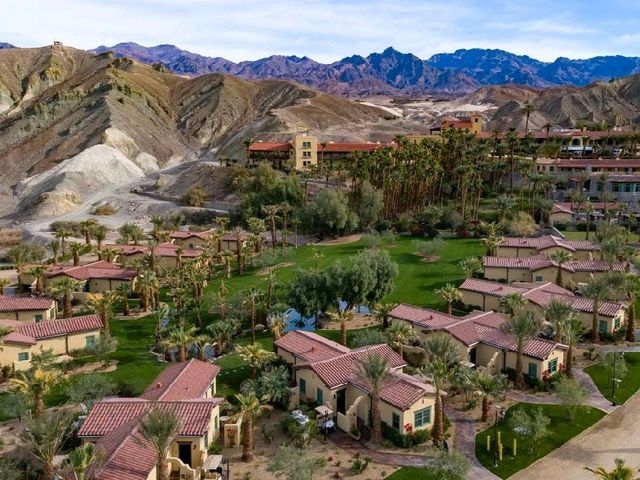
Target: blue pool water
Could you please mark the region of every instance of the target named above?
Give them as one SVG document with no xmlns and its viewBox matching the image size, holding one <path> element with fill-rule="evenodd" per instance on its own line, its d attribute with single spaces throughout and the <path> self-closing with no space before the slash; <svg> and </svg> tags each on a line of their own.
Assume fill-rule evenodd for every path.
<svg viewBox="0 0 640 480">
<path fill-rule="evenodd" d="M 292 308 L 290 308 L 284 313 L 287 317 L 287 324 L 285 328 L 285 332 L 296 330 L 313 331 L 317 329 L 317 322 L 315 316 L 307 317 L 302 316 L 299 312 Z M 356 313 L 366 314 L 370 312 L 369 308 L 363 305 L 358 306 L 352 310 Z M 345 301 L 339 301 L 339 310 L 343 312 L 347 305 Z"/>
</svg>

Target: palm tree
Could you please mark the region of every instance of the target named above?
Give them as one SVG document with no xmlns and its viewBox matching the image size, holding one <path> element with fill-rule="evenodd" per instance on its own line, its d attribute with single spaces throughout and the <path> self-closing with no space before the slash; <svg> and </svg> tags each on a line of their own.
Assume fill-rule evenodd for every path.
<svg viewBox="0 0 640 480">
<path fill-rule="evenodd" d="M 282 226 L 281 239 L 282 247 L 283 249 L 287 246 L 288 230 L 288 225 L 287 223 L 288 219 L 288 215 L 293 211 L 293 207 L 287 202 L 283 202 L 278 205 L 279 210 L 282 214 Z"/>
<path fill-rule="evenodd" d="M 389 327 L 390 312 L 398 305 L 394 303 L 380 303 L 376 304 L 375 311 L 375 315 L 377 320 L 381 322 L 382 329 L 385 330 Z"/>
<path fill-rule="evenodd" d="M 624 276 L 623 289 L 627 299 L 629 302 L 627 318 L 627 322 L 625 339 L 630 342 L 635 342 L 635 326 L 636 304 L 640 290 L 640 276 L 633 273 L 626 273 Z"/>
<path fill-rule="evenodd" d="M 5 278 L 1 278 L 0 281 L 0 295 L 4 296 L 5 292 L 5 288 L 11 284 L 11 282 L 9 279 Z"/>
<path fill-rule="evenodd" d="M 80 256 L 86 253 L 87 249 L 86 245 L 79 242 L 72 242 L 68 244 L 73 256 L 73 265 L 77 267 L 80 263 Z"/>
<path fill-rule="evenodd" d="M 244 361 L 246 361 L 251 366 L 251 378 L 256 379 L 258 369 L 275 360 L 278 357 L 274 353 L 263 348 L 258 344 L 251 344 L 246 346 L 240 345 L 236 347 L 236 351 Z"/>
<path fill-rule="evenodd" d="M 62 256 L 66 255 L 66 239 L 70 237 L 71 237 L 71 233 L 67 230 L 61 229 L 54 232 L 54 238 L 58 239 L 60 243 L 60 252 Z"/>
<path fill-rule="evenodd" d="M 155 291 L 159 286 L 158 280 L 154 272 L 149 270 L 145 270 L 133 279 L 132 290 L 136 292 L 140 295 L 140 309 L 145 312 L 148 311 L 150 300 L 153 299 Z"/>
<path fill-rule="evenodd" d="M 256 331 L 256 310 L 258 302 L 262 299 L 264 293 L 260 290 L 255 288 L 251 288 L 248 293 L 247 297 L 243 303 L 248 304 L 249 306 L 250 327 L 252 339 L 252 344 L 255 344 L 256 340 L 255 329 Z"/>
<path fill-rule="evenodd" d="M 58 381 L 59 374 L 52 370 L 44 370 L 36 368 L 27 371 L 18 373 L 15 378 L 10 379 L 10 383 L 13 388 L 27 397 L 31 399 L 34 406 L 34 416 L 39 419 L 44 413 L 44 397 Z"/>
<path fill-rule="evenodd" d="M 113 314 L 114 305 L 120 298 L 118 294 L 114 292 L 108 291 L 104 293 L 89 293 L 85 303 L 93 312 L 99 316 L 104 326 L 104 333 L 109 334 L 110 332 L 110 320 Z"/>
<path fill-rule="evenodd" d="M 356 361 L 358 372 L 366 381 L 370 390 L 371 404 L 372 434 L 371 440 L 374 445 L 379 445 L 382 440 L 380 402 L 380 395 L 390 371 L 387 359 L 383 356 L 375 355 L 368 351 L 367 356 Z"/>
<path fill-rule="evenodd" d="M 53 265 L 57 265 L 60 249 L 60 244 L 58 240 L 53 240 L 49 242 L 48 246 L 52 253 L 52 261 Z"/>
<path fill-rule="evenodd" d="M 221 356 L 225 349 L 225 348 L 230 342 L 236 330 L 235 322 L 222 320 L 220 321 L 215 321 L 207 326 L 207 330 L 209 331 L 211 339 L 215 344 L 217 356 Z"/>
<path fill-rule="evenodd" d="M 545 129 L 546 133 L 546 137 L 548 138 L 550 133 L 551 128 L 553 128 L 553 124 L 548 122 L 542 127 Z"/>
<path fill-rule="evenodd" d="M 499 302 L 500 306 L 504 308 L 509 314 L 512 319 L 515 314 L 527 304 L 527 300 L 519 293 L 512 293 L 500 298 Z"/>
<path fill-rule="evenodd" d="M 481 421 L 488 422 L 489 406 L 489 400 L 502 398 L 508 387 L 507 376 L 499 374 L 493 375 L 478 369 L 468 371 L 468 380 L 472 389 L 481 397 L 482 408 Z"/>
<path fill-rule="evenodd" d="M 450 316 L 452 313 L 453 303 L 457 301 L 462 301 L 463 297 L 462 292 L 452 284 L 448 283 L 442 288 L 438 289 L 435 293 L 441 297 L 447 304 L 447 312 Z"/>
<path fill-rule="evenodd" d="M 272 333 L 274 336 L 274 340 L 277 340 L 282 337 L 286 328 L 287 324 L 287 315 L 283 312 L 278 312 L 271 315 L 271 324 L 270 328 Z"/>
<path fill-rule="evenodd" d="M 275 250 L 276 246 L 276 218 L 281 208 L 277 205 L 264 205 L 262 208 L 263 213 L 269 217 L 271 234 L 272 244 L 272 249 Z"/>
<path fill-rule="evenodd" d="M 145 414 L 140 421 L 138 432 L 143 439 L 150 443 L 156 453 L 157 461 L 156 468 L 157 480 L 169 480 L 169 475 L 166 458 L 172 443 L 181 430 L 181 422 L 175 410 L 167 408 L 154 407 Z M 134 441 L 136 441 L 143 447 L 149 447 L 137 437 L 134 437 Z"/>
<path fill-rule="evenodd" d="M 600 466 L 595 468 L 585 467 L 584 468 L 602 480 L 638 480 L 640 477 L 636 477 L 635 472 L 632 468 L 625 465 L 625 461 L 620 458 L 614 458 L 615 468 L 609 471 L 605 469 L 605 467 Z"/>
<path fill-rule="evenodd" d="M 414 336 L 413 329 L 409 323 L 398 321 L 393 321 L 385 333 L 390 343 L 397 350 L 400 357 L 403 357 L 403 346 L 409 342 Z"/>
<path fill-rule="evenodd" d="M 589 240 L 591 228 L 591 217 L 594 211 L 594 208 L 592 203 L 588 200 L 587 200 L 585 204 L 586 222 L 586 231 L 585 240 Z"/>
<path fill-rule="evenodd" d="M 347 346 L 347 323 L 354 318 L 354 314 L 351 310 L 344 309 L 337 312 L 327 312 L 327 314 L 332 321 L 340 322 L 340 343 L 345 346 Z"/>
<path fill-rule="evenodd" d="M 107 235 L 108 229 L 105 225 L 99 224 L 94 226 L 92 230 L 93 237 L 95 238 L 97 245 L 97 249 L 99 252 L 102 248 L 102 245 Z"/>
<path fill-rule="evenodd" d="M 74 293 L 82 289 L 85 285 L 85 281 L 77 280 L 66 276 L 55 281 L 48 289 L 48 293 L 51 297 L 63 299 L 63 318 L 70 318 L 72 315 L 72 298 Z"/>
<path fill-rule="evenodd" d="M 73 450 L 67 455 L 66 459 L 69 470 L 73 473 L 75 480 L 85 480 L 87 470 L 92 466 L 98 463 L 101 459 L 101 451 L 97 450 L 94 444 L 90 443 L 86 443 L 79 446 Z"/>
<path fill-rule="evenodd" d="M 560 286 L 564 286 L 562 279 L 562 268 L 563 264 L 573 260 L 574 256 L 569 252 L 563 249 L 561 249 L 552 252 L 549 256 L 550 260 L 557 264 L 556 284 Z"/>
<path fill-rule="evenodd" d="M 178 348 L 178 354 L 177 358 L 178 362 L 185 362 L 187 359 L 187 348 L 194 343 L 196 339 L 196 326 L 187 326 L 182 323 L 167 330 L 164 339 L 159 343 L 164 349 Z"/>
<path fill-rule="evenodd" d="M 243 445 L 243 452 L 242 457 L 243 461 L 248 462 L 253 461 L 254 427 L 254 421 L 262 414 L 272 409 L 272 407 L 266 403 L 270 400 L 268 396 L 258 398 L 253 392 L 251 393 L 240 393 L 235 395 L 237 406 L 237 413 L 232 417 L 234 421 L 240 419 L 242 423 Z"/>
<path fill-rule="evenodd" d="M 570 305 L 555 298 L 553 298 L 545 308 L 545 319 L 552 324 L 554 332 L 554 338 L 556 342 L 564 342 L 563 334 L 564 335 L 561 324 L 567 317 L 573 313 L 573 307 Z"/>
<path fill-rule="evenodd" d="M 230 280 L 232 271 L 231 266 L 231 262 L 234 257 L 234 253 L 228 250 L 221 252 L 221 256 L 225 266 L 225 277 Z"/>
<path fill-rule="evenodd" d="M 567 357 L 565 368 L 565 372 L 568 378 L 573 378 L 572 370 L 573 364 L 573 351 L 576 343 L 577 343 L 584 331 L 584 325 L 582 321 L 574 312 L 571 312 L 559 322 L 559 327 L 568 346 Z"/>
<path fill-rule="evenodd" d="M 606 277 L 601 277 L 594 279 L 580 290 L 581 294 L 593 301 L 592 310 L 592 316 L 591 339 L 593 343 L 600 343 L 599 324 L 599 308 L 601 303 L 611 297 L 612 292 L 610 283 Z"/>
<path fill-rule="evenodd" d="M 511 316 L 508 320 L 500 325 L 500 330 L 504 333 L 514 336 L 517 344 L 516 354 L 515 377 L 515 385 L 518 390 L 524 388 L 523 363 L 523 352 L 525 343 L 530 339 L 534 338 L 538 332 L 539 326 L 535 320 L 532 312 L 525 311 L 521 311 L 516 314 Z"/>
<path fill-rule="evenodd" d="M 44 464 L 43 480 L 53 480 L 57 478 L 55 471 L 54 460 L 61 450 L 71 428 L 72 418 L 62 413 L 57 413 L 45 418 L 35 418 L 28 421 L 26 427 L 22 432 L 21 437 L 28 451 Z"/>
<path fill-rule="evenodd" d="M 502 237 L 498 237 L 497 235 L 488 235 L 480 240 L 485 247 L 487 256 L 496 256 L 496 252 L 497 248 L 503 240 Z"/>
<path fill-rule="evenodd" d="M 27 273 L 32 276 L 36 279 L 36 292 L 38 295 L 42 295 L 44 291 L 44 276 L 47 271 L 47 267 L 41 265 L 37 265 L 32 267 Z"/>
<path fill-rule="evenodd" d="M 128 283 L 120 283 L 116 288 L 116 292 L 119 296 L 123 304 L 123 316 L 129 316 L 130 313 L 128 301 L 130 296 L 132 292 L 131 285 Z"/>
<path fill-rule="evenodd" d="M 235 243 L 235 250 L 237 266 L 239 276 L 243 273 L 243 251 L 242 240 L 244 236 L 243 230 L 239 227 L 235 227 L 232 232 Z"/>
<path fill-rule="evenodd" d="M 521 110 L 521 111 L 525 116 L 525 129 L 524 133 L 525 137 L 528 135 L 528 131 L 530 114 L 534 112 L 536 110 L 533 104 L 527 100 L 524 104 Z"/>
</svg>

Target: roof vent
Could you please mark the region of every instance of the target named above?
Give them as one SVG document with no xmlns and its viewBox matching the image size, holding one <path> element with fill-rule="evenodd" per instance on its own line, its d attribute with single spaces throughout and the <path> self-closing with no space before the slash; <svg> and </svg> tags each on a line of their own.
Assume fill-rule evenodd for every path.
<svg viewBox="0 0 640 480">
<path fill-rule="evenodd" d="M 156 382 L 155 388 L 157 389 L 161 389 L 163 386 L 164 385 L 160 382 L 158 382 L 157 384 Z"/>
</svg>

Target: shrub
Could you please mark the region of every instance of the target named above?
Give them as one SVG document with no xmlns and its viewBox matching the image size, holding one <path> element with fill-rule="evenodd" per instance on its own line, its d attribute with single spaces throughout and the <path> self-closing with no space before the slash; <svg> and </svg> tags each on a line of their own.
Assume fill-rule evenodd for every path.
<svg viewBox="0 0 640 480">
<path fill-rule="evenodd" d="M 353 474 L 358 474 L 363 473 L 367 468 L 371 460 L 369 457 L 361 457 L 359 452 L 354 455 L 352 464 L 350 468 Z"/>
<path fill-rule="evenodd" d="M 441 238 L 435 238 L 429 241 L 414 240 L 413 244 L 417 254 L 421 256 L 428 257 L 432 257 L 440 255 L 445 243 Z"/>
<path fill-rule="evenodd" d="M 396 429 L 391 427 L 384 423 L 383 422 L 382 427 L 383 436 L 395 446 L 399 448 L 408 448 L 425 443 L 430 439 L 431 433 L 429 429 L 414 430 L 408 433 L 403 434 Z"/>
<path fill-rule="evenodd" d="M 210 455 L 217 455 L 221 453 L 222 449 L 221 444 L 216 441 L 214 441 L 209 444 L 209 446 L 206 452 Z"/>
<path fill-rule="evenodd" d="M 206 193 L 201 186 L 195 186 L 190 188 L 181 199 L 181 203 L 186 206 L 197 207 L 202 207 L 207 199 Z"/>
<path fill-rule="evenodd" d="M 120 397 L 125 397 L 129 398 L 131 397 L 135 397 L 136 395 L 135 387 L 131 384 L 126 382 L 122 381 L 118 382 L 114 391 L 115 394 Z"/>
<path fill-rule="evenodd" d="M 568 224 L 564 223 L 557 222 L 552 225 L 558 230 L 561 231 L 566 231 L 567 227 L 567 225 Z"/>
<path fill-rule="evenodd" d="M 112 205 L 107 203 L 108 204 L 101 205 L 95 208 L 93 212 L 94 215 L 103 216 L 107 216 L 114 215 L 117 211 L 117 209 L 113 206 Z"/>
</svg>

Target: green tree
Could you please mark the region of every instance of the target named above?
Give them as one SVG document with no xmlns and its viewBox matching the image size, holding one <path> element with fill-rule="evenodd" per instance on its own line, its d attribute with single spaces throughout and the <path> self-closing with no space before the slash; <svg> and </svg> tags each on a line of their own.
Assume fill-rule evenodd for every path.
<svg viewBox="0 0 640 480">
<path fill-rule="evenodd" d="M 262 348 L 259 344 L 250 344 L 248 345 L 240 345 L 236 347 L 236 351 L 244 361 L 250 365 L 251 369 L 251 378 L 256 380 L 258 369 L 262 368 L 269 363 L 275 360 L 277 357 L 274 353 Z"/>
<path fill-rule="evenodd" d="M 22 280 L 22 276 L 24 272 L 24 268 L 31 263 L 36 263 L 42 261 L 46 255 L 45 249 L 36 244 L 25 242 L 9 248 L 6 254 L 7 258 L 12 262 L 15 267 L 17 272 L 19 288 L 21 288 L 23 283 Z"/>
<path fill-rule="evenodd" d="M 453 304 L 457 301 L 462 301 L 463 297 L 462 292 L 451 283 L 447 283 L 444 288 L 437 289 L 435 293 L 439 296 L 446 302 L 447 306 L 447 312 L 450 316 L 452 313 Z"/>
<path fill-rule="evenodd" d="M 397 350 L 399 355 L 403 358 L 403 348 L 410 340 L 414 338 L 414 334 L 412 326 L 406 322 L 398 321 L 394 321 L 385 332 L 387 338 L 390 344 Z"/>
<path fill-rule="evenodd" d="M 550 420 L 539 407 L 530 414 L 524 408 L 516 408 L 511 414 L 508 423 L 516 436 L 527 446 L 527 450 L 531 453 L 535 451 L 537 447 L 543 439 L 549 435 L 549 428 Z"/>
<path fill-rule="evenodd" d="M 371 440 L 374 445 L 380 445 L 382 440 L 380 401 L 381 392 L 389 375 L 389 365 L 387 359 L 383 356 L 372 354 L 369 350 L 366 357 L 356 360 L 358 372 L 367 383 L 371 402 L 372 433 Z"/>
<path fill-rule="evenodd" d="M 62 278 L 54 281 L 48 288 L 48 294 L 54 298 L 63 298 L 63 318 L 69 318 L 73 315 L 72 308 L 72 298 L 74 293 L 81 290 L 85 286 L 85 281 L 78 280 L 65 276 Z"/>
<path fill-rule="evenodd" d="M 72 418 L 62 413 L 56 413 L 47 417 L 39 417 L 28 421 L 26 427 L 21 434 L 21 438 L 29 452 L 44 465 L 43 480 L 54 480 L 55 476 L 54 460 L 61 450 L 65 440 L 70 432 Z"/>
<path fill-rule="evenodd" d="M 114 383 L 104 375 L 86 374 L 76 376 L 69 384 L 67 388 L 67 394 L 71 402 L 76 403 L 83 403 L 90 410 L 94 403 L 114 393 L 115 387 Z"/>
<path fill-rule="evenodd" d="M 116 338 L 112 336 L 107 332 L 103 332 L 98 338 L 92 346 L 88 349 L 105 368 L 109 366 L 111 361 L 110 354 L 116 351 L 118 343 Z"/>
<path fill-rule="evenodd" d="M 564 340 L 568 345 L 566 365 L 565 366 L 565 373 L 567 377 L 572 378 L 573 376 L 573 355 L 575 346 L 584 332 L 584 326 L 582 320 L 573 312 L 571 312 L 561 320 L 559 324 L 559 330 L 562 332 Z"/>
<path fill-rule="evenodd" d="M 180 324 L 167 330 L 164 337 L 160 345 L 166 349 L 177 348 L 178 352 L 177 358 L 178 362 L 185 362 L 187 359 L 187 351 L 189 346 L 193 344 L 196 338 L 196 327 L 192 326 L 187 326 L 183 324 Z"/>
<path fill-rule="evenodd" d="M 431 475 L 439 480 L 464 480 L 468 478 L 467 474 L 470 466 L 470 463 L 466 456 L 455 450 L 447 452 L 439 452 L 432 460 L 428 468 Z"/>
<path fill-rule="evenodd" d="M 635 473 L 640 472 L 640 469 L 636 471 L 626 465 L 624 460 L 620 458 L 615 458 L 614 460 L 615 466 L 613 470 L 608 471 L 605 467 L 601 466 L 593 468 L 587 467 L 583 467 L 588 471 L 594 474 L 594 475 L 602 480 L 638 480 L 640 477 L 635 476 Z"/>
<path fill-rule="evenodd" d="M 235 322 L 220 320 L 213 322 L 207 326 L 211 339 L 214 342 L 216 350 L 216 355 L 218 356 L 222 355 L 225 349 L 230 343 L 233 336 L 236 330 Z"/>
<path fill-rule="evenodd" d="M 242 421 L 243 451 L 242 457 L 243 461 L 248 462 L 253 461 L 254 437 L 254 422 L 260 415 L 272 409 L 267 403 L 268 397 L 258 398 L 254 393 L 246 394 L 239 393 L 235 395 L 237 407 L 236 413 L 232 417 L 234 421 L 239 419 Z"/>
<path fill-rule="evenodd" d="M 481 399 L 481 422 L 487 422 L 489 413 L 489 403 L 490 399 L 499 399 L 503 397 L 508 388 L 507 376 L 501 374 L 493 375 L 478 369 L 468 371 L 468 381 L 472 389 Z"/>
<path fill-rule="evenodd" d="M 516 350 L 515 383 L 516 388 L 520 389 L 524 388 L 523 362 L 523 355 L 524 347 L 527 341 L 535 337 L 538 332 L 539 326 L 534 319 L 532 312 L 522 311 L 510 317 L 507 321 L 500 325 L 500 330 L 504 333 L 514 336 L 517 346 Z"/>
<path fill-rule="evenodd" d="M 96 220 L 92 219 L 88 219 L 80 222 L 81 232 L 84 236 L 86 245 L 91 245 L 91 239 L 94 228 L 97 224 Z"/>
<path fill-rule="evenodd" d="M 37 368 L 18 373 L 15 378 L 10 379 L 10 384 L 14 391 L 20 392 L 29 398 L 34 407 L 34 416 L 37 418 L 43 417 L 45 408 L 44 403 L 44 398 L 58 381 L 59 377 L 58 373 L 52 370 L 42 370 Z"/>
<path fill-rule="evenodd" d="M 149 311 L 149 303 L 153 303 L 153 300 L 155 293 L 159 287 L 159 282 L 156 275 L 153 271 L 145 270 L 133 279 L 132 285 L 132 289 L 140 295 L 140 307 L 143 312 Z"/>
<path fill-rule="evenodd" d="M 75 480 L 85 480 L 87 472 L 92 466 L 98 464 L 102 458 L 102 451 L 98 450 L 93 443 L 86 443 L 77 447 L 69 453 L 65 459 L 67 463 L 66 470 L 70 472 Z"/>
<path fill-rule="evenodd" d="M 358 219 L 357 214 L 350 209 L 348 198 L 343 192 L 325 189 L 320 191 L 316 197 L 316 201 L 307 205 L 302 213 L 302 220 L 309 230 L 314 231 L 322 238 L 329 236 L 337 236 L 351 232 L 358 226 Z"/>
<path fill-rule="evenodd" d="M 385 330 L 388 328 L 389 324 L 390 315 L 393 310 L 398 305 L 394 303 L 378 303 L 375 307 L 375 315 L 377 320 L 381 322 L 382 329 Z"/>
<path fill-rule="evenodd" d="M 120 298 L 118 293 L 108 291 L 104 293 L 89 293 L 85 302 L 87 307 L 97 315 L 99 316 L 103 324 L 103 329 L 104 333 L 109 334 L 110 332 L 110 321 L 113 316 L 114 307 L 116 303 Z"/>
<path fill-rule="evenodd" d="M 575 421 L 576 412 L 582 405 L 587 398 L 587 393 L 583 386 L 575 380 L 564 376 L 560 376 L 554 385 L 555 392 L 560 402 L 567 410 L 568 415 L 571 422 Z"/>
<path fill-rule="evenodd" d="M 364 180 L 361 184 L 357 197 L 355 200 L 356 206 L 355 210 L 360 221 L 360 228 L 366 230 L 374 226 L 378 221 L 384 206 L 383 195 L 381 191 L 372 186 L 368 180 Z"/>
<path fill-rule="evenodd" d="M 120 283 L 116 288 L 115 292 L 116 292 L 122 302 L 123 308 L 123 313 L 122 311 L 123 316 L 129 316 L 130 314 L 129 304 L 128 302 L 132 292 L 131 285 L 128 283 Z"/>
<path fill-rule="evenodd" d="M 573 312 L 573 307 L 570 305 L 556 298 L 553 298 L 547 305 L 544 310 L 546 320 L 552 325 L 555 341 L 559 342 L 563 342 L 565 333 L 562 327 L 563 326 L 562 322 L 570 316 Z"/>
<path fill-rule="evenodd" d="M 521 113 L 525 115 L 525 126 L 524 135 L 527 136 L 529 132 L 528 128 L 529 126 L 529 120 L 531 113 L 533 113 L 536 109 L 534 105 L 529 101 L 527 99 L 523 105 L 521 111 Z"/>
<path fill-rule="evenodd" d="M 89 251 L 86 245 L 79 242 L 69 242 L 69 248 L 73 256 L 73 265 L 77 267 L 80 263 L 80 257 Z"/>
<path fill-rule="evenodd" d="M 580 293 L 584 296 L 592 300 L 592 312 L 591 341 L 594 343 L 600 343 L 599 320 L 599 312 L 601 303 L 611 297 L 613 292 L 608 277 L 600 277 L 591 280 L 587 285 L 580 289 Z"/>
<path fill-rule="evenodd" d="M 500 298 L 499 302 L 501 307 L 503 307 L 510 316 L 512 318 L 527 304 L 527 300 L 520 294 L 516 293 L 512 293 Z"/>
<path fill-rule="evenodd" d="M 560 286 L 564 286 L 562 274 L 562 268 L 564 264 L 574 259 L 573 255 L 565 250 L 561 249 L 553 252 L 548 257 L 556 264 L 557 268 L 556 281 L 555 283 Z"/>
<path fill-rule="evenodd" d="M 327 312 L 328 317 L 333 321 L 339 322 L 340 326 L 340 342 L 342 345 L 347 346 L 347 323 L 354 318 L 354 314 L 352 310 L 343 309 L 345 310 L 339 310 L 335 312 Z"/>
<path fill-rule="evenodd" d="M 473 278 L 477 274 L 481 273 L 484 269 L 482 262 L 479 258 L 475 257 L 469 257 L 458 262 L 461 269 L 462 269 L 466 278 Z"/>
<path fill-rule="evenodd" d="M 36 282 L 36 293 L 40 295 L 44 294 L 44 278 L 45 274 L 48 270 L 47 267 L 41 265 L 37 265 L 30 268 L 27 273 L 35 278 Z"/>
<path fill-rule="evenodd" d="M 169 452 L 170 446 L 180 431 L 181 425 L 181 421 L 174 409 L 168 408 L 153 407 L 141 418 L 138 430 L 142 438 L 148 442 L 152 447 L 156 455 L 157 460 L 156 467 L 157 480 L 169 480 L 169 475 L 166 458 Z M 133 440 L 138 442 L 143 447 L 148 447 L 137 437 Z"/>
</svg>

